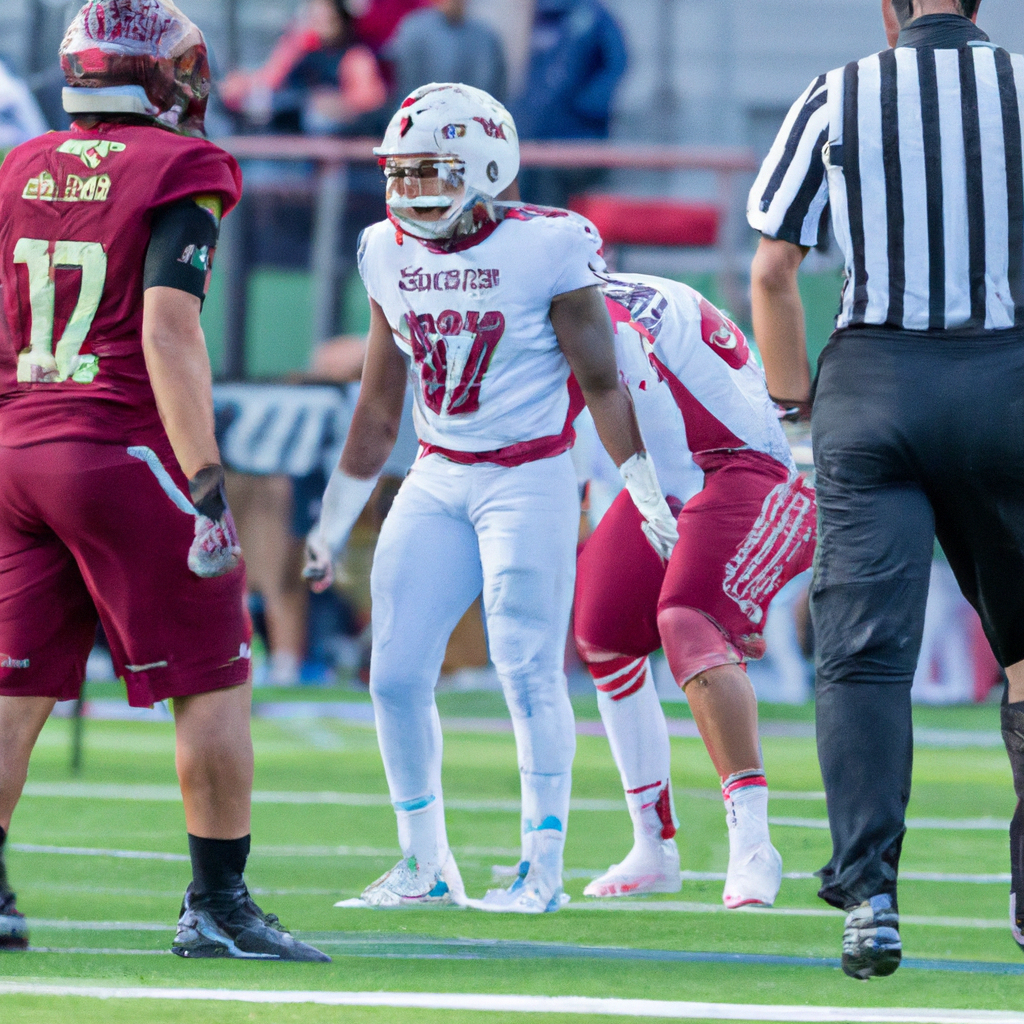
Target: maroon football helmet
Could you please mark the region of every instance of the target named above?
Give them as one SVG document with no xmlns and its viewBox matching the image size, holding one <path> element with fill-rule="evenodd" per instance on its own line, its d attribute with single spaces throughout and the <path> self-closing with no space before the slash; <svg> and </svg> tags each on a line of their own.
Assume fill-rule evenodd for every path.
<svg viewBox="0 0 1024 1024">
<path fill-rule="evenodd" d="M 60 47 L 61 64 L 69 87 L 64 90 L 64 108 L 69 114 L 104 113 L 132 113 L 146 115 L 184 134 L 204 135 L 204 116 L 210 88 L 210 72 L 204 37 L 198 28 L 169 0 L 88 0 L 73 20 Z"/>
</svg>

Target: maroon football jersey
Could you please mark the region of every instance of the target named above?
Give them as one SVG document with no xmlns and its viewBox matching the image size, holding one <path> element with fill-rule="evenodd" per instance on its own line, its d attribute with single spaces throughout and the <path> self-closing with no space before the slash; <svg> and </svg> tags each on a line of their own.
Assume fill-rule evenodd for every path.
<svg viewBox="0 0 1024 1024">
<path fill-rule="evenodd" d="M 52 440 L 87 440 L 126 444 L 160 424 L 142 350 L 143 270 L 155 209 L 188 197 L 208 196 L 226 212 L 239 201 L 242 175 L 234 158 L 208 141 L 146 126 L 101 124 L 93 128 L 48 133 L 11 150 L 0 168 L 0 281 L 7 331 L 0 331 L 0 446 L 17 447 Z M 207 252 L 181 256 L 207 261 Z"/>
</svg>

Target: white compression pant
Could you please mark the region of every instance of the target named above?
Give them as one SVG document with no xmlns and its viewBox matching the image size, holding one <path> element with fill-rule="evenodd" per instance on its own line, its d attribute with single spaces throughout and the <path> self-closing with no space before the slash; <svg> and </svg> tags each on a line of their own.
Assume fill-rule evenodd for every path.
<svg viewBox="0 0 1024 1024">
<path fill-rule="evenodd" d="M 529 859 L 529 834 L 543 828 L 565 831 L 575 743 L 574 721 L 564 673 L 564 652 L 573 594 L 579 515 L 578 489 L 569 453 L 511 468 L 487 464 L 461 466 L 435 454 L 418 460 L 404 482 L 383 525 L 374 558 L 371 580 L 373 640 L 370 683 L 380 745 L 404 854 L 429 862 L 447 853 L 441 786 L 442 739 L 434 692 L 450 633 L 481 591 L 490 653 L 511 712 L 522 784 L 524 858 Z"/>
</svg>

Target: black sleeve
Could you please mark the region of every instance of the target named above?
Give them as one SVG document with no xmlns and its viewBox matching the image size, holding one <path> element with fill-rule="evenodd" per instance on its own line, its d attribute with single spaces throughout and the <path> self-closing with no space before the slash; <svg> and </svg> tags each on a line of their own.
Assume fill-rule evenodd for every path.
<svg viewBox="0 0 1024 1024">
<path fill-rule="evenodd" d="M 212 214 L 190 198 L 159 209 L 153 217 L 151 235 L 144 266 L 144 289 L 157 286 L 169 287 L 192 294 L 203 300 L 206 294 L 219 228 Z"/>
</svg>

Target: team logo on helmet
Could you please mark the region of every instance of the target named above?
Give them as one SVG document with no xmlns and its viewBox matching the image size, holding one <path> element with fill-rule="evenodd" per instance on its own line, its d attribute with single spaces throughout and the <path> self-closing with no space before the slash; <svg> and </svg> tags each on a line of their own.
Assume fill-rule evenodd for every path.
<svg viewBox="0 0 1024 1024">
<path fill-rule="evenodd" d="M 441 134 L 444 139 L 452 140 L 465 137 L 466 133 L 466 126 L 462 124 L 449 124 L 443 128 Z"/>
<path fill-rule="evenodd" d="M 503 125 L 498 123 L 491 119 L 487 119 L 480 117 L 474 117 L 473 120 L 480 124 L 488 137 L 492 138 L 505 140 L 506 138 Z"/>
</svg>

